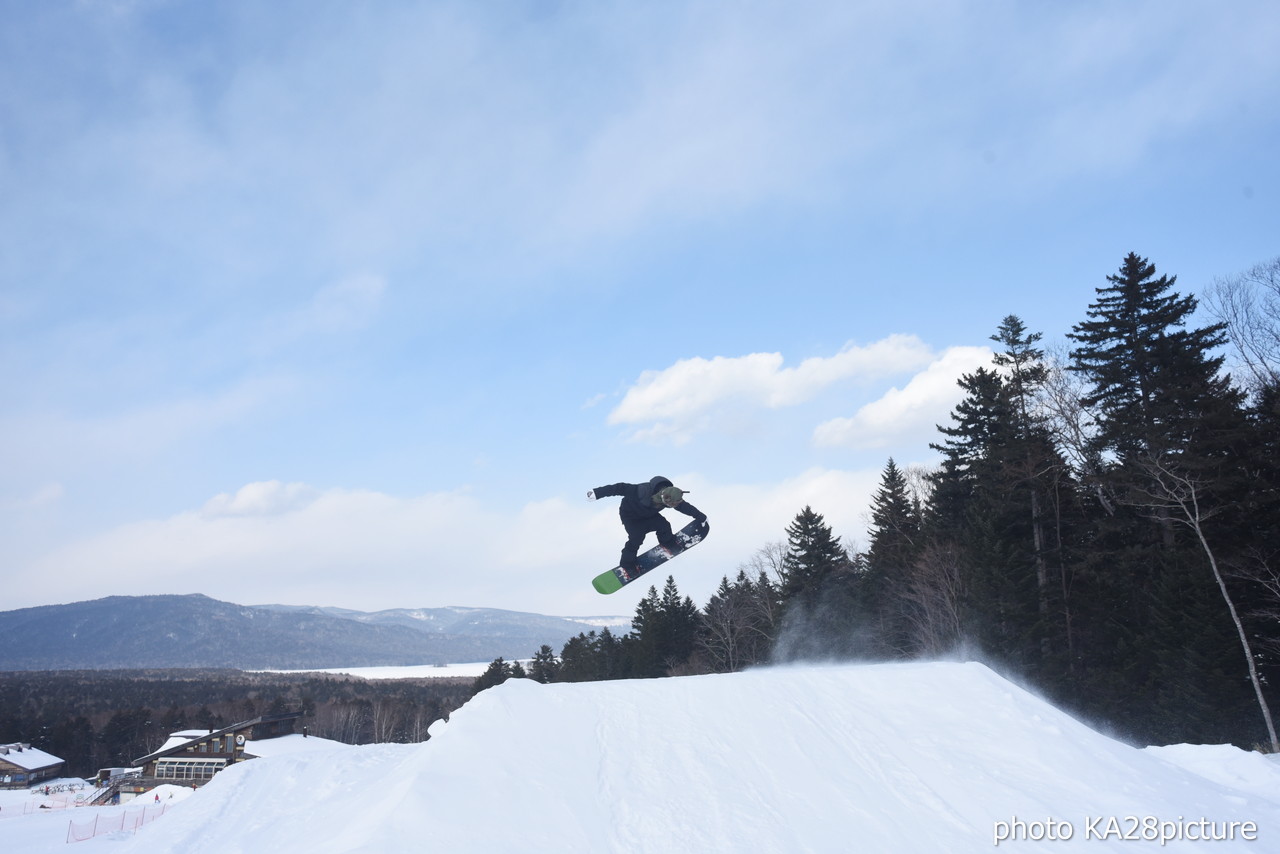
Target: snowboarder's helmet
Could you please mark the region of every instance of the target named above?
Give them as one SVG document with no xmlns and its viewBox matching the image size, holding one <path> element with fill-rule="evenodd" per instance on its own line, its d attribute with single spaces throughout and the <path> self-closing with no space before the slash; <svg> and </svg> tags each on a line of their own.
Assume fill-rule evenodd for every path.
<svg viewBox="0 0 1280 854">
<path fill-rule="evenodd" d="M 680 504 L 683 500 L 683 495 L 688 492 L 673 486 L 669 486 L 659 491 L 655 497 L 666 507 L 673 508 Z"/>
</svg>

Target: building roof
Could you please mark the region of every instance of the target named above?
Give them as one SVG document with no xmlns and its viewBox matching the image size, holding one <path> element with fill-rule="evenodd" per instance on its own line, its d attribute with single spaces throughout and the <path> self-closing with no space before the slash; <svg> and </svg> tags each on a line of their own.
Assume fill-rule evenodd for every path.
<svg viewBox="0 0 1280 854">
<path fill-rule="evenodd" d="M 0 744 L 0 760 L 29 771 L 37 770 L 63 763 L 64 760 L 46 752 L 32 747 L 24 743 Z"/>
<path fill-rule="evenodd" d="M 157 752 L 164 752 L 174 747 L 185 745 L 190 742 L 202 740 L 215 731 L 211 730 L 186 730 L 178 732 L 171 733 L 167 740 Z"/>
<path fill-rule="evenodd" d="M 315 736 L 305 736 L 299 732 L 263 740 L 246 741 L 244 754 L 258 758 L 336 749 L 345 749 L 353 747 L 346 743 Z"/>
<path fill-rule="evenodd" d="M 174 733 L 159 750 L 132 761 L 135 766 L 142 766 L 151 761 L 182 750 L 193 742 L 198 743 L 216 737 L 250 728 L 260 724 L 301 718 L 303 713 L 299 711 L 264 715 L 216 730 L 191 730 Z"/>
</svg>

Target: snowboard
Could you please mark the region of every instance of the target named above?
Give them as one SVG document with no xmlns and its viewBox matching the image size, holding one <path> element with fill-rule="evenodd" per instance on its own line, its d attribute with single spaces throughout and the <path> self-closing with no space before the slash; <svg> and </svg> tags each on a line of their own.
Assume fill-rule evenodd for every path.
<svg viewBox="0 0 1280 854">
<path fill-rule="evenodd" d="M 708 522 L 694 520 L 674 534 L 678 543 L 671 549 L 658 545 L 639 555 L 636 568 L 625 570 L 620 566 L 606 571 L 593 579 L 592 584 L 599 593 L 608 594 L 615 592 L 651 570 L 690 548 L 705 539 L 709 531 Z"/>
</svg>

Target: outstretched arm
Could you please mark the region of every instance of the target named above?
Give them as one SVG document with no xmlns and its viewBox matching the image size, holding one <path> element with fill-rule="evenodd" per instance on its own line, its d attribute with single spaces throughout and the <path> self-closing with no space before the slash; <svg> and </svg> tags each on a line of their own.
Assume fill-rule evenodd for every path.
<svg viewBox="0 0 1280 854">
<path fill-rule="evenodd" d="M 603 497 L 607 497 L 624 496 L 632 485 L 627 483 L 617 483 L 608 485 L 597 487 L 588 492 L 588 499 L 593 500 Z"/>
<path fill-rule="evenodd" d="M 674 509 L 691 517 L 698 521 L 702 522 L 706 521 L 707 516 L 687 501 L 683 501 L 674 508 Z"/>
</svg>

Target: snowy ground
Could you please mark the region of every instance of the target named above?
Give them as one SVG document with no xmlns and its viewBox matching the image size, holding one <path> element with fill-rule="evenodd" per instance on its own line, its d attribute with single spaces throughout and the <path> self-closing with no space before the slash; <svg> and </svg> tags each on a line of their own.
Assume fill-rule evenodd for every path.
<svg viewBox="0 0 1280 854">
<path fill-rule="evenodd" d="M 39 791 L 24 789 L 0 789 L 0 820 L 20 815 L 24 812 L 43 807 L 50 809 L 63 809 L 75 805 L 77 796 L 83 799 L 92 789 L 92 785 L 78 778 L 61 778 L 42 782 Z M 52 789 L 60 789 L 47 797 L 42 793 L 46 784 Z"/>
<path fill-rule="evenodd" d="M 105 827 L 124 816 L 132 826 L 145 811 L 149 819 L 172 814 L 169 810 L 196 793 L 187 786 L 162 785 L 127 804 L 104 807 L 82 807 L 75 805 L 97 791 L 92 785 L 81 779 L 64 778 L 47 782 L 54 791 L 48 796 L 43 794 L 44 784 L 37 790 L 0 790 L 0 852 L 90 851 L 91 847 L 80 849 L 68 847 L 69 825 L 74 824 L 84 833 L 98 818 Z M 119 832 L 98 837 L 97 842 L 112 840 L 119 842 L 133 838 L 133 834 Z M 91 841 L 76 843 L 81 846 L 92 846 Z"/>
<path fill-rule="evenodd" d="M 1280 852 L 1280 762 L 1225 746 L 1179 746 L 1141 750 L 1105 738 L 978 664 L 913 664 L 784 667 L 732 675 L 546 686 L 519 679 L 478 695 L 421 745 L 376 745 L 274 756 L 247 762 L 220 774 L 185 802 L 136 833 L 76 843 L 75 849 L 135 854 L 448 851 L 453 852 L 865 852 L 875 854 L 999 851 Z M 59 828 L 40 815 L 0 821 L 0 851 L 65 851 L 66 813 Z"/>
<path fill-rule="evenodd" d="M 373 680 L 412 678 L 418 679 L 429 678 L 474 678 L 483 674 L 492 662 L 481 663 L 454 663 L 443 665 L 391 666 L 371 667 L 353 667 L 312 670 L 252 671 L 248 672 L 309 673 L 322 673 L 353 676 Z"/>
</svg>

